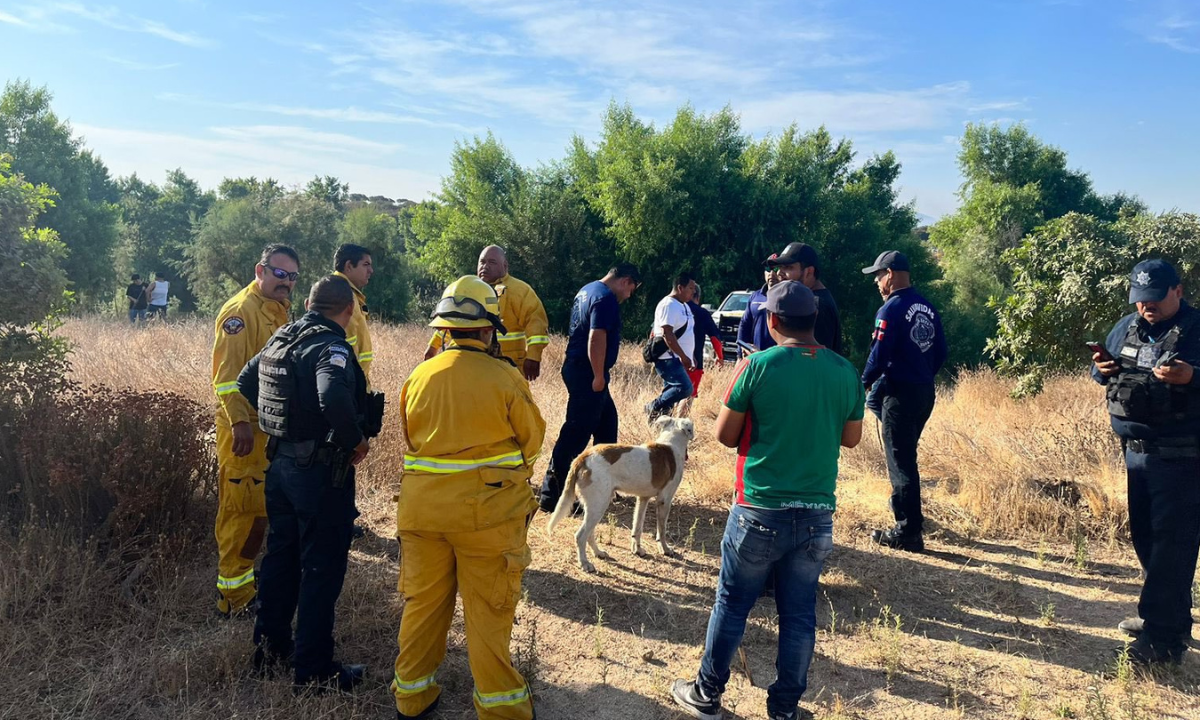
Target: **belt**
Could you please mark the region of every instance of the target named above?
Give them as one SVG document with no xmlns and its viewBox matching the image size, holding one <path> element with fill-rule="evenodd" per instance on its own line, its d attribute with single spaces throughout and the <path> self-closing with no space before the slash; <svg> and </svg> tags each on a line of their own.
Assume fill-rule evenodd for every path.
<svg viewBox="0 0 1200 720">
<path fill-rule="evenodd" d="M 1167 459 L 1174 458 L 1195 458 L 1200 457 L 1200 444 L 1194 437 L 1182 437 L 1178 438 L 1162 438 L 1151 440 L 1133 438 L 1126 440 L 1126 449 L 1136 453 L 1159 456 Z"/>
<path fill-rule="evenodd" d="M 284 440 L 277 440 L 274 445 L 274 456 L 282 456 L 296 459 L 302 463 L 309 462 L 328 464 L 332 461 L 335 449 L 326 445 L 319 444 L 317 440 L 311 440 L 296 442 Z"/>
</svg>

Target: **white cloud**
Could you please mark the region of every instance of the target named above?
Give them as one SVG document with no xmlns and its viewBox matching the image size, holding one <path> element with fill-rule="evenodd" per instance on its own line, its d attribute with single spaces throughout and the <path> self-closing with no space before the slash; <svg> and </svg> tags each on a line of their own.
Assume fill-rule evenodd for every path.
<svg viewBox="0 0 1200 720">
<path fill-rule="evenodd" d="M 370 154 L 388 154 L 404 150 L 401 144 L 376 142 L 338 133 L 321 132 L 294 126 L 240 126 L 238 127 L 214 127 L 209 130 L 219 136 L 241 141 L 273 143 L 280 147 L 291 148 L 306 152 L 337 154 L 346 151 Z"/>
<path fill-rule="evenodd" d="M 10 24 L 28 28 L 32 26 L 30 22 L 26 20 L 2 11 L 0 11 L 0 23 Z"/>
<path fill-rule="evenodd" d="M 267 103 L 207 101 L 190 96 L 176 93 L 165 93 L 157 96 L 158 99 L 198 106 L 240 111 L 273 114 L 291 117 L 304 117 L 313 119 L 355 123 L 408 124 L 434 128 L 447 128 L 466 133 L 478 133 L 481 129 L 454 123 L 427 118 L 359 108 L 352 106 L 344 108 L 328 108 L 293 106 Z"/>
<path fill-rule="evenodd" d="M 317 175 L 333 175 L 350 184 L 352 191 L 418 200 L 424 199 L 431 190 L 439 186 L 439 177 L 426 172 L 378 163 L 380 153 L 398 153 L 401 147 L 330 133 L 323 133 L 297 127 L 256 126 L 213 128 L 209 134 L 198 135 L 111 128 L 76 123 L 73 127 L 100 156 L 115 175 L 126 175 L 137 172 L 145 176 L 180 166 L 205 186 L 215 188 L 223 178 L 245 176 L 272 177 L 287 185 L 301 185 Z"/>
<path fill-rule="evenodd" d="M 743 125 L 752 130 L 769 130 L 782 128 L 795 121 L 802 128 L 812 128 L 823 124 L 834 132 L 877 132 L 918 130 L 942 127 L 956 119 L 956 115 L 974 105 L 969 98 L 970 86 L 968 82 L 954 82 L 920 89 L 896 91 L 858 91 L 804 90 L 778 94 L 771 97 L 737 102 L 734 107 L 741 111 Z"/>
<path fill-rule="evenodd" d="M 83 19 L 115 30 L 152 35 L 175 43 L 193 47 L 208 47 L 216 44 L 211 40 L 192 33 L 174 30 L 161 22 L 125 13 L 113 7 L 95 7 L 77 3 L 52 3 L 41 7 L 38 11 L 42 17 L 48 19 L 54 16 L 68 16 Z"/>
<path fill-rule="evenodd" d="M 1187 12 L 1195 11 L 1193 7 L 1183 6 L 1170 0 L 1163 2 L 1147 3 L 1144 7 L 1144 14 L 1130 22 L 1131 28 L 1150 43 L 1162 45 L 1178 52 L 1193 54 L 1200 54 L 1200 22 L 1192 18 Z M 1187 7 L 1187 11 L 1182 8 Z"/>
<path fill-rule="evenodd" d="M 868 64 L 882 57 L 874 45 L 870 53 L 855 52 L 846 39 L 863 39 L 820 19 L 780 21 L 778 6 L 753 1 L 733 12 L 718 3 L 681 8 L 658 0 L 596 4 L 582 0 L 458 0 L 457 4 L 491 29 L 485 33 L 461 32 L 453 22 L 428 35 L 376 17 L 353 31 L 320 42 L 275 40 L 324 55 L 336 75 L 352 74 L 395 89 L 397 93 L 443 112 L 487 117 L 526 116 L 554 126 L 594 126 L 612 96 L 660 111 L 690 100 L 698 102 L 754 89 L 760 94 L 768 88 L 791 84 L 797 71 Z"/>
<path fill-rule="evenodd" d="M 174 68 L 179 66 L 179 63 L 154 64 L 131 60 L 117 56 L 105 55 L 100 55 L 102 59 L 132 70 L 143 71 L 160 71 Z"/>
</svg>

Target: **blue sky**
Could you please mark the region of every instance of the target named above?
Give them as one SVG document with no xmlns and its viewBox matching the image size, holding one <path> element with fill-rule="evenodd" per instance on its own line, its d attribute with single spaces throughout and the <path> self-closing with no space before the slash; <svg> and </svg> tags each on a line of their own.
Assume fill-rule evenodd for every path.
<svg viewBox="0 0 1200 720">
<path fill-rule="evenodd" d="M 169 168 L 180 167 L 211 188 L 225 176 L 270 176 L 292 185 L 322 173 L 339 176 L 358 192 L 419 200 L 437 190 L 455 140 L 492 130 L 525 166 L 562 157 L 572 133 L 596 140 L 602 112 L 611 99 L 630 103 L 640 115 L 661 124 L 685 101 L 706 112 L 731 104 L 748 132 L 760 137 L 795 122 L 805 129 L 821 125 L 853 141 L 861 156 L 893 148 L 903 165 L 902 196 L 933 217 L 956 207 L 956 142 L 966 121 L 1026 122 L 1039 137 L 1068 151 L 1072 166 L 1088 170 L 1100 192 L 1127 191 L 1141 196 L 1154 210 L 1199 210 L 1200 3 L 1195 0 L 975 0 L 968 2 L 824 1 L 758 2 L 548 0 L 336 3 L 288 2 L 234 3 L 182 0 L 114 4 L 0 0 L 0 38 L 4 79 L 24 78 L 53 90 L 56 108 L 118 176 L 133 172 L 159 182 Z"/>
</svg>

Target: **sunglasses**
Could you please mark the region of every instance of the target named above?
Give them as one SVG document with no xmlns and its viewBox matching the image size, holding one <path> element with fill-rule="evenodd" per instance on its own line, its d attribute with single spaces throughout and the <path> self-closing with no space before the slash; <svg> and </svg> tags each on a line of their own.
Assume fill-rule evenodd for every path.
<svg viewBox="0 0 1200 720">
<path fill-rule="evenodd" d="M 299 272 L 290 272 L 264 263 L 263 267 L 270 271 L 275 278 L 279 280 L 285 280 L 295 282 L 299 276 Z"/>
</svg>

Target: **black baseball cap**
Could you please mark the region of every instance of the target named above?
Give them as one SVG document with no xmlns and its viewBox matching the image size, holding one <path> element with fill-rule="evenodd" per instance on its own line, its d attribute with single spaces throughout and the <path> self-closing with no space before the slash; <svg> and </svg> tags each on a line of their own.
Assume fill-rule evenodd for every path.
<svg viewBox="0 0 1200 720">
<path fill-rule="evenodd" d="M 788 265 L 795 263 L 799 263 L 804 266 L 818 268 L 819 262 L 818 255 L 815 249 L 804 243 L 794 242 L 789 244 L 772 259 L 768 259 L 765 264 L 769 267 Z"/>
<path fill-rule="evenodd" d="M 909 271 L 910 268 L 908 259 L 902 252 L 892 250 L 881 253 L 876 260 L 871 266 L 863 268 L 862 273 L 868 275 L 874 274 L 882 270 Z"/>
<path fill-rule="evenodd" d="M 763 268 L 771 268 L 771 263 L 777 259 L 778 255 L 777 253 L 772 253 L 767 259 L 762 262 Z"/>
<path fill-rule="evenodd" d="M 1177 272 L 1171 264 L 1161 259 L 1150 259 L 1137 264 L 1132 271 L 1129 300 L 1131 304 L 1142 302 L 1157 302 L 1163 300 L 1170 289 L 1179 285 L 1181 281 Z"/>
<path fill-rule="evenodd" d="M 797 281 L 781 281 L 767 291 L 767 299 L 763 307 L 773 314 L 788 317 L 802 317 L 809 316 L 817 312 L 816 300 L 811 290 L 802 283 Z"/>
</svg>

